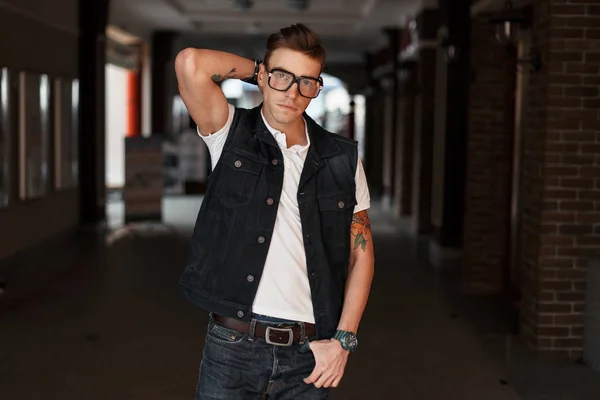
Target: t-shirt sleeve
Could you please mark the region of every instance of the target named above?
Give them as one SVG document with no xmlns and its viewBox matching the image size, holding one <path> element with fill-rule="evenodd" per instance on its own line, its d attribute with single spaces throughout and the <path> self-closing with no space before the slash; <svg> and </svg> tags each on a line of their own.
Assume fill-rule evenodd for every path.
<svg viewBox="0 0 600 400">
<path fill-rule="evenodd" d="M 214 170 L 223 150 L 230 128 L 231 128 L 235 111 L 235 107 L 228 103 L 228 117 L 226 122 L 224 126 L 220 129 L 212 134 L 204 135 L 200 133 L 199 128 L 197 128 L 198 135 L 203 139 L 207 146 L 211 157 L 212 169 Z"/>
<path fill-rule="evenodd" d="M 354 213 L 360 212 L 370 208 L 370 194 L 366 177 L 362 163 L 361 159 L 359 157 L 358 159 L 355 177 L 356 191 L 356 199 L 357 203 L 354 209 Z"/>
</svg>

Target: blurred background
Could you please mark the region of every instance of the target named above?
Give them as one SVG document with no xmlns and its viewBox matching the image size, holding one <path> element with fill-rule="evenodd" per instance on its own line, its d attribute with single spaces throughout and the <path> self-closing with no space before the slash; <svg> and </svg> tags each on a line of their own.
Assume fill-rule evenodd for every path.
<svg viewBox="0 0 600 400">
<path fill-rule="evenodd" d="M 178 93 L 173 59 L 186 46 L 229 51 L 250 58 L 264 58 L 267 35 L 299 21 L 318 32 L 327 52 L 323 91 L 306 112 L 329 131 L 357 140 L 371 192 L 377 268 L 372 295 L 361 330 L 361 347 L 335 397 L 341 399 L 600 399 L 600 0 L 0 0 L 0 399 L 143 399 L 191 398 L 201 354 L 205 315 L 182 300 L 177 291 L 178 275 L 184 268 L 190 236 L 210 173 L 210 158 Z M 229 103 L 250 109 L 262 101 L 257 87 L 230 79 L 221 84 Z"/>
</svg>

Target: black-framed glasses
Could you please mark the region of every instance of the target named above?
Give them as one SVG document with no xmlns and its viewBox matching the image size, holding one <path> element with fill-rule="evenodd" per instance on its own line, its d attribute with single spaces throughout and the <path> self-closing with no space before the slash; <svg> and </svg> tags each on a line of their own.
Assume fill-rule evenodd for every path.
<svg viewBox="0 0 600 400">
<path fill-rule="evenodd" d="M 304 97 L 309 98 L 316 98 L 319 94 L 323 86 L 323 80 L 321 77 L 317 78 L 301 76 L 297 77 L 292 73 L 283 69 L 275 68 L 268 72 L 268 84 L 272 89 L 283 92 L 289 90 L 295 82 L 297 84 L 299 93 Z"/>
</svg>

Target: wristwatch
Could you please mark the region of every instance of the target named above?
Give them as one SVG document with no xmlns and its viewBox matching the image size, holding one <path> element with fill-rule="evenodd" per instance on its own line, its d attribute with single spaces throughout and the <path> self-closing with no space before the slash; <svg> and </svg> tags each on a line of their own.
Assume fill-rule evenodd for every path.
<svg viewBox="0 0 600 400">
<path fill-rule="evenodd" d="M 244 82 L 256 85 L 258 84 L 257 79 L 259 71 L 259 67 L 261 63 L 262 65 L 262 60 L 258 59 L 254 59 L 254 64 L 255 66 L 253 74 L 251 77 L 244 79 L 240 79 Z"/>
<path fill-rule="evenodd" d="M 358 345 L 358 339 L 355 333 L 350 332 L 341 330 L 337 330 L 334 335 L 332 339 L 338 340 L 341 344 L 343 349 L 351 352 L 355 351 Z"/>
</svg>

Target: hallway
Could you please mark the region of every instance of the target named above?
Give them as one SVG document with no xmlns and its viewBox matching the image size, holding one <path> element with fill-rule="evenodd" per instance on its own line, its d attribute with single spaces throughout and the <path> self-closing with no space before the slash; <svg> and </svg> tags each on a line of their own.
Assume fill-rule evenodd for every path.
<svg viewBox="0 0 600 400">
<path fill-rule="evenodd" d="M 60 257 L 36 255 L 52 269 L 52 263 L 69 258 L 74 263 L 61 276 L 31 298 L 0 312 L 0 398 L 4 400 L 65 399 L 89 400 L 122 399 L 192 399 L 201 355 L 206 316 L 204 312 L 185 302 L 179 294 L 177 282 L 187 256 L 187 241 L 198 204 L 198 199 L 169 199 L 165 212 L 166 225 L 139 225 L 134 229 L 117 229 L 105 240 L 82 238 L 75 249 L 53 249 Z M 510 375 L 516 369 L 505 364 L 504 335 L 484 341 L 480 331 L 449 303 L 450 295 L 442 275 L 420 260 L 417 242 L 404 232 L 401 223 L 376 207 L 371 213 L 376 253 L 376 272 L 370 300 L 359 332 L 360 346 L 356 354 L 352 355 L 340 388 L 333 392 L 332 399 L 402 399 L 487 400 L 598 399 L 600 391 L 597 375 L 582 366 L 562 366 L 558 369 L 535 369 L 520 361 L 519 382 L 511 382 Z M 560 386 L 568 376 L 573 377 L 573 387 Z M 541 388 L 541 380 L 546 381 L 545 393 Z M 67 252 L 77 252 L 76 256 L 66 257 Z"/>
</svg>

